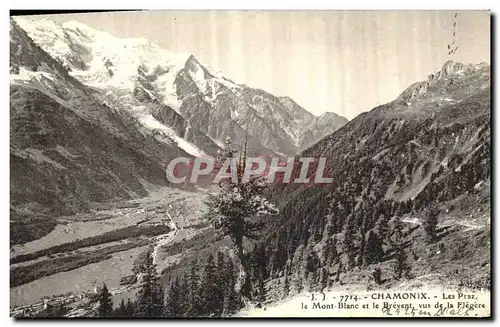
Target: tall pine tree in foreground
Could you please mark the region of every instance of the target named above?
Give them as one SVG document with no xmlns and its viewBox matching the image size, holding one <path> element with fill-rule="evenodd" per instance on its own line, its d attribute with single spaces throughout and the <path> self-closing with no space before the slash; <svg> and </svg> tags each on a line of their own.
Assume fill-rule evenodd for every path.
<svg viewBox="0 0 500 327">
<path fill-rule="evenodd" d="M 244 296 L 250 298 L 250 268 L 244 253 L 243 243 L 244 239 L 255 240 L 259 237 L 259 233 L 263 225 L 254 219 L 263 215 L 276 215 L 278 212 L 274 205 L 268 202 L 265 198 L 265 191 L 267 188 L 267 182 L 260 176 L 253 176 L 247 180 L 244 179 L 244 173 L 247 163 L 246 151 L 247 143 L 247 134 L 245 138 L 245 143 L 238 160 L 234 156 L 234 152 L 230 150 L 230 140 L 226 140 L 226 152 L 221 158 L 225 164 L 222 164 L 220 169 L 225 173 L 230 173 L 219 184 L 220 188 L 218 194 L 208 194 L 206 202 L 208 209 L 205 217 L 218 233 L 224 236 L 229 236 L 234 245 L 243 270 L 241 291 Z"/>
<path fill-rule="evenodd" d="M 99 317 L 111 317 L 113 314 L 113 304 L 111 296 L 107 287 L 104 283 L 103 286 L 100 291 L 98 300 L 99 302 L 98 309 L 98 313 Z"/>
</svg>

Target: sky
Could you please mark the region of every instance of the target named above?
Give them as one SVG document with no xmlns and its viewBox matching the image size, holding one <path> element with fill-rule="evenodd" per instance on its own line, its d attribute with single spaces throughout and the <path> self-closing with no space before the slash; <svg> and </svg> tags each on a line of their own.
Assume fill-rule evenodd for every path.
<svg viewBox="0 0 500 327">
<path fill-rule="evenodd" d="M 52 16 L 46 17 L 61 22 L 75 20 L 86 24 L 93 28 L 106 31 L 119 37 L 143 37 L 172 52 L 188 52 L 194 54 L 208 69 L 219 70 L 236 82 L 265 90 L 277 96 L 289 96 L 307 110 L 317 115 L 330 111 L 344 116 L 349 119 L 378 105 L 392 101 L 412 83 L 426 79 L 428 75 L 441 69 L 442 65 L 448 60 L 470 63 L 490 62 L 490 16 L 488 11 L 444 11 L 159 11 L 90 13 Z M 455 13 L 457 13 L 455 42 L 459 47 L 455 54 L 449 56 L 447 45 L 453 42 Z"/>
</svg>

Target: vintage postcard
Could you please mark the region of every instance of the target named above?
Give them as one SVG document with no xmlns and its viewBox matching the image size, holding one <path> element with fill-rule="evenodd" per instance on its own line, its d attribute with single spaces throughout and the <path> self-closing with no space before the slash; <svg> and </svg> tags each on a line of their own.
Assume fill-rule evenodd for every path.
<svg viewBox="0 0 500 327">
<path fill-rule="evenodd" d="M 39 15 L 12 14 L 10 21 L 10 315 L 16 319 L 51 318 L 203 318 L 248 317 L 491 318 L 491 122 L 490 11 L 443 10 L 439 11 L 134 11 Z"/>
</svg>

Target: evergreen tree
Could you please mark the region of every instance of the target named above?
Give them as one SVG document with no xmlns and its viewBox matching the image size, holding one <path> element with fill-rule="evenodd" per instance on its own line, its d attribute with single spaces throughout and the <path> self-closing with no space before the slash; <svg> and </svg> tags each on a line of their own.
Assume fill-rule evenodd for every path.
<svg viewBox="0 0 500 327">
<path fill-rule="evenodd" d="M 211 252 L 207 257 L 206 263 L 205 264 L 201 281 L 202 281 L 202 286 L 201 290 L 202 294 L 202 302 L 205 309 L 203 313 L 205 316 L 209 316 L 217 314 L 219 305 L 218 301 L 217 290 L 217 277 L 216 268 L 214 260 L 214 257 Z"/>
<path fill-rule="evenodd" d="M 181 299 L 181 291 L 180 286 L 179 277 L 177 277 L 171 281 L 167 292 L 167 296 L 164 309 L 163 317 L 178 317 L 182 316 Z"/>
<path fill-rule="evenodd" d="M 288 296 L 290 291 L 290 285 L 288 275 L 288 273 L 285 273 L 285 277 L 283 289 L 283 295 L 282 297 L 284 298 Z"/>
<path fill-rule="evenodd" d="M 235 274 L 235 270 L 234 265 L 230 259 L 226 261 L 226 286 L 224 300 L 223 315 L 231 315 L 235 313 L 240 309 L 241 301 L 239 293 L 236 292 L 235 287 L 235 281 L 236 283 Z"/>
<path fill-rule="evenodd" d="M 295 288 L 297 292 L 298 293 L 300 294 L 303 290 L 303 279 L 300 275 L 299 273 L 296 274 L 295 283 Z"/>
<path fill-rule="evenodd" d="M 334 219 L 332 216 L 331 222 L 328 224 L 327 225 L 326 229 L 327 237 L 330 238 L 336 233 L 335 227 L 334 224 Z"/>
<path fill-rule="evenodd" d="M 200 284 L 200 277 L 198 274 L 199 267 L 196 261 L 193 261 L 191 264 L 190 271 L 188 275 L 188 293 L 189 295 L 187 303 L 187 308 L 186 315 L 189 317 L 196 317 L 201 316 L 204 314 Z"/>
<path fill-rule="evenodd" d="M 363 255 L 364 257 L 364 264 L 368 265 L 379 262 L 382 260 L 384 253 L 382 247 L 382 243 L 380 235 L 379 235 L 372 230 L 368 234 L 368 238 L 366 243 L 365 250 Z"/>
<path fill-rule="evenodd" d="M 318 270 L 320 266 L 320 261 L 318 256 L 314 249 L 312 248 L 309 253 L 307 257 L 307 259 L 306 268 L 308 273 L 313 272 L 311 273 L 317 274 Z"/>
<path fill-rule="evenodd" d="M 190 300 L 190 290 L 189 275 L 186 271 L 180 281 L 180 285 L 179 302 L 178 304 L 179 308 L 179 315 L 183 317 L 188 315 L 187 314 Z"/>
<path fill-rule="evenodd" d="M 140 288 L 137 294 L 137 298 L 135 316 L 142 317 L 161 317 L 163 313 L 164 297 L 163 287 L 159 281 L 159 277 L 156 270 L 156 265 L 153 264 L 152 249 L 149 249 L 140 269 L 142 273 L 142 278 L 140 282 Z"/>
<path fill-rule="evenodd" d="M 390 228 L 389 227 L 389 217 L 383 214 L 382 213 L 379 217 L 377 224 L 377 233 L 383 245 L 385 239 L 389 237 Z"/>
<path fill-rule="evenodd" d="M 124 301 L 122 298 L 120 305 L 115 312 L 114 316 L 122 318 L 127 316 L 126 306 Z"/>
<path fill-rule="evenodd" d="M 362 224 L 360 230 L 360 247 L 359 251 L 360 255 L 359 254 L 358 259 L 357 266 L 362 267 L 364 263 L 364 259 L 365 259 L 364 253 L 366 250 L 366 233 L 368 229 L 366 216 L 364 216 Z"/>
<path fill-rule="evenodd" d="M 34 315 L 34 317 L 39 318 L 61 318 L 65 316 L 68 312 L 69 310 L 67 306 L 62 303 L 57 303 L 59 304 L 48 304 L 46 308 L 40 312 Z"/>
<path fill-rule="evenodd" d="M 99 317 L 111 317 L 113 313 L 113 304 L 111 296 L 107 287 L 104 283 L 103 286 L 100 291 L 98 300 L 99 298 L 98 313 Z"/>
<path fill-rule="evenodd" d="M 310 291 L 318 283 L 319 277 L 320 260 L 314 248 L 314 241 L 308 247 L 305 254 L 306 255 L 306 263 L 304 271 L 305 276 L 306 280 L 309 284 Z"/>
<path fill-rule="evenodd" d="M 205 217 L 219 234 L 230 237 L 236 249 L 244 273 L 241 290 L 245 296 L 250 297 L 250 268 L 244 254 L 243 241 L 245 239 L 255 240 L 259 237 L 259 233 L 263 226 L 261 222 L 253 218 L 258 216 L 267 215 L 276 215 L 278 212 L 274 205 L 268 202 L 265 198 L 265 191 L 267 188 L 267 182 L 261 177 L 252 177 L 248 181 L 243 179 L 245 169 L 247 162 L 246 153 L 247 139 L 245 139 L 245 144 L 242 155 L 237 161 L 232 150 L 225 154 L 228 163 L 231 162 L 229 167 L 223 166 L 221 170 L 229 170 L 231 177 L 229 180 L 225 179 L 219 183 L 220 189 L 219 193 L 214 195 L 210 193 L 207 197 L 206 203 L 208 210 Z M 228 146 L 231 140 L 227 140 Z"/>
<path fill-rule="evenodd" d="M 372 275 L 373 277 L 375 282 L 380 285 L 382 283 L 381 276 L 382 272 L 380 267 L 377 267 L 373 270 Z"/>
<path fill-rule="evenodd" d="M 255 247 L 254 256 L 254 263 L 255 273 L 262 276 L 264 280 L 268 278 L 269 278 L 268 263 L 269 262 L 265 247 L 263 243 L 261 243 Z"/>
<path fill-rule="evenodd" d="M 329 277 L 328 269 L 324 267 L 320 269 L 320 289 L 321 291 L 325 290 L 328 285 Z"/>
<path fill-rule="evenodd" d="M 336 242 L 335 237 L 331 238 L 332 237 L 328 237 L 326 241 L 324 250 L 323 254 L 324 262 L 327 267 L 329 267 L 337 260 L 338 256 L 338 254 L 336 246 Z"/>
<path fill-rule="evenodd" d="M 319 224 L 317 225 L 315 225 L 314 229 L 313 238 L 314 242 L 318 243 L 322 239 L 323 235 L 323 230 Z"/>
<path fill-rule="evenodd" d="M 436 237 L 436 230 L 438 223 L 438 217 L 439 211 L 435 205 L 432 205 L 427 211 L 423 223 L 424 230 L 426 234 L 428 243 L 432 243 L 435 241 Z"/>
<path fill-rule="evenodd" d="M 393 228 L 391 242 L 393 247 L 397 246 L 403 239 L 403 225 L 401 221 L 400 217 L 396 216 L 394 219 L 394 223 Z"/>
<path fill-rule="evenodd" d="M 355 241 L 355 237 L 356 229 L 354 223 L 354 218 L 353 220 L 352 217 L 348 221 L 345 228 L 344 234 L 344 238 L 343 247 L 344 253 L 346 253 L 348 257 L 348 269 L 352 269 L 353 268 L 355 264 L 356 252 Z"/>
<path fill-rule="evenodd" d="M 395 278 L 399 280 L 402 277 L 410 278 L 411 276 L 410 274 L 411 268 L 407 261 L 407 255 L 403 247 L 401 245 L 397 250 L 396 257 L 396 261 L 394 265 Z"/>
<path fill-rule="evenodd" d="M 342 261 L 339 261 L 339 263 L 336 276 L 335 281 L 338 282 L 340 281 L 340 275 L 343 269 Z"/>
<path fill-rule="evenodd" d="M 266 299 L 266 295 L 265 282 L 262 276 L 263 275 L 259 275 L 257 280 L 258 292 L 258 301 L 261 303 L 265 302 Z"/>
<path fill-rule="evenodd" d="M 227 278 L 226 272 L 227 266 L 224 258 L 224 254 L 221 250 L 217 254 L 217 265 L 215 287 L 215 295 L 214 302 L 215 300 L 214 314 L 217 316 L 221 316 L 223 311 L 223 307 L 226 287 L 227 281 L 226 276 Z"/>
<path fill-rule="evenodd" d="M 131 317 L 134 316 L 134 305 L 131 301 L 130 299 L 127 300 L 126 309 L 126 315 L 127 317 Z"/>
</svg>

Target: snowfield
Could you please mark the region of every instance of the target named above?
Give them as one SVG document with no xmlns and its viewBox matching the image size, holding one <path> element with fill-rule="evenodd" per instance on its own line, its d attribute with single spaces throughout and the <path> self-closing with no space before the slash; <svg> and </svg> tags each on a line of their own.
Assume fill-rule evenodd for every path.
<svg viewBox="0 0 500 327">
<path fill-rule="evenodd" d="M 141 124 L 151 132 L 160 130 L 181 148 L 189 154 L 197 157 L 206 156 L 204 152 L 194 145 L 178 136 L 170 127 L 164 125 L 155 119 L 149 112 L 134 96 L 134 91 L 138 85 L 138 80 L 142 73 L 156 92 L 152 92 L 146 88 L 141 88 L 153 99 L 158 98 L 163 103 L 178 112 L 182 103 L 177 94 L 175 82 L 178 72 L 184 68 L 191 55 L 190 53 L 173 53 L 161 48 L 144 38 L 122 39 L 116 37 L 109 33 L 95 30 L 81 23 L 72 21 L 60 24 L 47 19 L 43 19 L 35 21 L 23 18 L 16 18 L 16 21 L 30 36 L 44 50 L 69 67 L 73 67 L 69 74 L 88 86 L 99 89 L 116 103 L 120 104 L 137 118 Z M 17 83 L 34 79 L 52 78 L 49 74 L 42 72 L 32 72 L 21 67 L 19 74 L 11 74 L 11 83 Z M 188 72 L 196 81 L 199 88 L 204 90 L 207 86 L 203 70 L 197 66 Z M 75 67 L 74 61 L 76 57 L 83 67 Z"/>
</svg>

